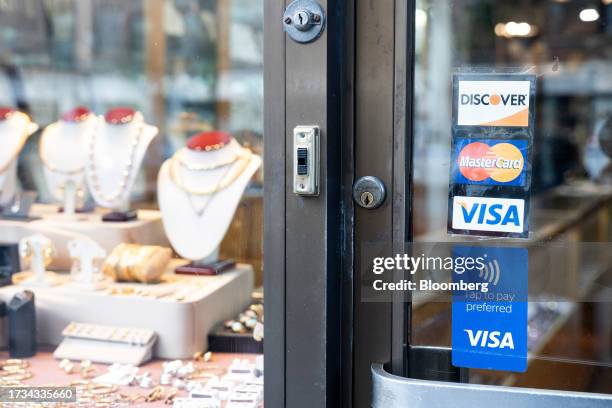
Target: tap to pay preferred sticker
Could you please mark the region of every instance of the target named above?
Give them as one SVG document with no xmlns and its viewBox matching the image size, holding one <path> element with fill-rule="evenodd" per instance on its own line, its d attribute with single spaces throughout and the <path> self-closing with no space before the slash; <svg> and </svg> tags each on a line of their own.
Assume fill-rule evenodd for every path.
<svg viewBox="0 0 612 408">
<path fill-rule="evenodd" d="M 453 282 L 463 281 L 469 283 L 488 283 L 487 291 L 454 291 L 452 309 L 452 361 L 454 366 L 521 372 L 525 372 L 527 368 L 528 274 L 528 252 L 526 248 L 465 246 L 456 246 L 453 250 L 453 257 L 474 257 L 482 260 L 483 266 L 460 274 L 454 271 Z"/>
</svg>

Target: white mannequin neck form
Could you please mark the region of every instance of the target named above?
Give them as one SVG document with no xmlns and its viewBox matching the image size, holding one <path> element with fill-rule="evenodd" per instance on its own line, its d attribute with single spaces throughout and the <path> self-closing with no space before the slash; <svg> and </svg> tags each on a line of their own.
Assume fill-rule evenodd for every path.
<svg viewBox="0 0 612 408">
<path fill-rule="evenodd" d="M 103 118 L 99 118 L 100 124 L 95 135 L 88 136 L 87 147 L 87 155 L 91 154 L 93 136 L 95 144 L 93 157 L 87 159 L 95 161 L 95 174 L 100 190 L 94 189 L 94 175 L 88 162 L 85 173 L 89 190 L 96 204 L 102 207 L 118 211 L 125 211 L 129 209 L 131 192 L 148 148 L 151 142 L 158 133 L 158 129 L 145 123 L 139 114 L 140 118 L 136 118 L 127 124 L 109 124 Z M 104 194 L 112 194 L 120 189 L 120 185 L 124 177 L 124 172 L 127 168 L 126 164 L 133 150 L 132 143 L 140 131 L 140 135 L 134 154 L 129 176 L 120 196 L 111 201 L 105 199 Z"/>
<path fill-rule="evenodd" d="M 171 159 L 166 161 L 161 168 L 158 179 L 158 199 L 164 225 L 168 238 L 176 252 L 184 258 L 198 263 L 207 258 L 216 251 L 229 227 L 237 207 L 250 179 L 263 162 L 259 156 L 252 154 L 244 159 L 248 161 L 245 165 L 240 159 L 229 165 L 207 170 L 190 170 L 175 162 L 175 171 L 188 188 L 201 190 L 216 187 L 222 179 L 240 166 L 244 166 L 242 172 L 226 187 L 212 194 L 196 195 L 183 190 L 173 181 L 170 173 Z M 188 164 L 200 167 L 213 166 L 217 163 L 227 162 L 243 152 L 242 147 L 233 139 L 229 144 L 222 148 L 214 151 L 196 151 L 185 148 L 178 152 Z"/>
<path fill-rule="evenodd" d="M 86 120 L 79 122 L 72 122 L 61 120 L 50 125 L 44 130 L 40 142 L 40 149 L 41 158 L 52 167 L 42 166 L 46 183 L 54 199 L 58 201 L 64 201 L 64 216 L 73 216 L 75 211 L 78 190 L 84 195 L 86 189 L 85 180 L 85 167 L 87 160 L 87 146 L 88 134 L 95 130 L 97 123 L 97 117 L 91 113 Z"/>
<path fill-rule="evenodd" d="M 5 168 L 5 171 L 0 173 L 0 205 L 5 205 L 12 200 L 15 195 L 17 187 L 17 174 L 16 170 L 19 155 L 28 137 L 38 130 L 38 125 L 32 122 L 28 116 L 21 112 L 15 112 L 6 119 L 0 121 L 0 169 Z"/>
</svg>

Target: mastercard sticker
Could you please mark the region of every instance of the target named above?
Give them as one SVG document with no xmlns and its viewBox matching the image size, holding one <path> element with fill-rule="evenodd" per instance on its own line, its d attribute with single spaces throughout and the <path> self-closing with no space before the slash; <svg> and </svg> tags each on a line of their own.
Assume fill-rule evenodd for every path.
<svg viewBox="0 0 612 408">
<path fill-rule="evenodd" d="M 462 184 L 497 185 L 524 186 L 526 177 L 526 163 L 528 140 L 522 140 L 459 139 L 456 143 L 454 152 L 453 179 L 455 183 Z"/>
</svg>

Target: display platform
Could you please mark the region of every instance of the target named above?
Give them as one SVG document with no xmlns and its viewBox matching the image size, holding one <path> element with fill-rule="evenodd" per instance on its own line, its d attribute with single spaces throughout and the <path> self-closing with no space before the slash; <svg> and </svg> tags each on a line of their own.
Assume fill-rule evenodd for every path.
<svg viewBox="0 0 612 408">
<path fill-rule="evenodd" d="M 49 268 L 55 270 L 69 270 L 71 266 L 70 258 L 67 249 L 67 244 L 71 239 L 86 237 L 92 238 L 109 253 L 115 247 L 121 243 L 137 243 L 143 245 L 152 245 L 169 246 L 163 226 L 160 212 L 152 210 L 138 210 L 138 219 L 126 222 L 103 222 L 102 217 L 107 211 L 98 210 L 91 213 L 77 213 L 72 218 L 60 213 L 58 205 L 34 204 L 29 216 L 40 218 L 35 220 L 0 219 L 0 225 L 3 241 L 10 242 L 17 242 L 23 238 L 34 233 L 41 233 L 52 240 L 57 250 L 57 254 Z"/>
<path fill-rule="evenodd" d="M 183 260 L 173 260 L 168 266 L 168 273 L 164 275 L 162 283 L 154 284 L 128 283 L 113 283 L 108 288 L 96 291 L 86 291 L 71 285 L 68 274 L 61 275 L 61 285 L 45 288 L 27 288 L 35 292 L 38 338 L 38 343 L 56 346 L 62 341 L 62 331 L 70 322 L 89 323 L 129 328 L 150 329 L 157 333 L 158 339 L 154 349 L 154 356 L 158 358 L 179 359 L 190 357 L 196 352 L 207 349 L 208 333 L 219 322 L 231 318 L 250 304 L 253 287 L 253 272 L 251 266 L 240 264 L 232 270 L 216 276 L 181 276 L 170 273 L 179 264 L 187 262 Z M 16 292 L 24 290 L 24 286 L 13 285 L 0 288 L 0 299 L 7 303 Z"/>
</svg>

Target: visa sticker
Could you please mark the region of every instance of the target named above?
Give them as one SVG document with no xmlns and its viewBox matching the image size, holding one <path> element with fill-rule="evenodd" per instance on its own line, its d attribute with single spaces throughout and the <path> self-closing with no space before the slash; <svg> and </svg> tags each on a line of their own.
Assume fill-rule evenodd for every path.
<svg viewBox="0 0 612 408">
<path fill-rule="evenodd" d="M 480 197 L 454 196 L 452 203 L 452 228 L 456 230 L 466 230 L 517 233 L 523 233 L 526 231 L 525 224 L 525 200 L 521 199 L 515 199 L 488 197 Z"/>
<path fill-rule="evenodd" d="M 460 139 L 456 141 L 453 158 L 452 177 L 454 182 L 460 184 L 493 185 L 524 186 L 526 179 L 526 161 L 528 144 L 528 140 L 501 140 L 479 139 Z"/>
<path fill-rule="evenodd" d="M 456 246 L 453 250 L 453 257 L 470 257 L 481 261 L 482 267 L 459 273 L 453 272 L 453 281 L 458 282 L 486 284 L 486 290 L 458 291 L 453 292 L 452 315 L 452 365 L 459 367 L 475 368 L 521 372 L 525 372 L 527 368 L 528 278 L 528 250 L 523 248 Z"/>
</svg>

